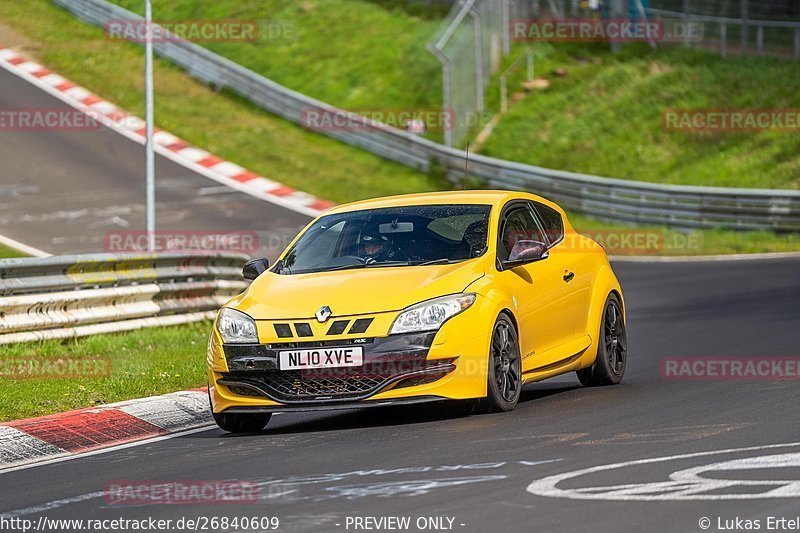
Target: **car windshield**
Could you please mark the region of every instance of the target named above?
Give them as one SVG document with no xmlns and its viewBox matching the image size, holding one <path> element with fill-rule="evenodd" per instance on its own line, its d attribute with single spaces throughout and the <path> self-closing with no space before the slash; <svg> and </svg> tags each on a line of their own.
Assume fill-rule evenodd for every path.
<svg viewBox="0 0 800 533">
<path fill-rule="evenodd" d="M 369 268 L 399 266 L 416 266 L 457 262 L 480 256 L 486 251 L 489 216 L 491 209 L 490 205 L 420 205 L 363 210 L 323 216 L 306 231 L 276 265 L 273 272 L 286 275 L 358 268 Z"/>
</svg>

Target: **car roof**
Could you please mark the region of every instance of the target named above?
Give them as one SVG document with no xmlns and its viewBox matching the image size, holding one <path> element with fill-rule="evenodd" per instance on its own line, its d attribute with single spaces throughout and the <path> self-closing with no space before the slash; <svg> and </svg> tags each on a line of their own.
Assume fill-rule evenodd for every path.
<svg viewBox="0 0 800 533">
<path fill-rule="evenodd" d="M 482 204 L 496 206 L 505 204 L 508 200 L 523 199 L 538 201 L 554 207 L 559 207 L 546 199 L 527 192 L 503 190 L 464 190 L 462 191 L 448 191 L 419 193 L 384 197 L 359 201 L 340 205 L 329 210 L 326 214 L 347 212 L 367 209 L 419 205 L 454 204 Z"/>
</svg>

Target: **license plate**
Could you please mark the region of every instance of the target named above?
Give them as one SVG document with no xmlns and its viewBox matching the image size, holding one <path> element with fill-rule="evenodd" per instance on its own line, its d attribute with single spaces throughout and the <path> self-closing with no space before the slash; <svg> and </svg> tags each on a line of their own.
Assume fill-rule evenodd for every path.
<svg viewBox="0 0 800 533">
<path fill-rule="evenodd" d="M 279 352 L 279 370 L 314 369 L 363 366 L 363 347 L 323 347 L 311 349 L 283 350 Z"/>
</svg>

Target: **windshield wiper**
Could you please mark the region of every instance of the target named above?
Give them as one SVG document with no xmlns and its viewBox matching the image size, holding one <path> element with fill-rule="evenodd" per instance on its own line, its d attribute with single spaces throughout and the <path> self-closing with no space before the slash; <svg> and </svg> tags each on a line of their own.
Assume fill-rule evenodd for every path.
<svg viewBox="0 0 800 533">
<path fill-rule="evenodd" d="M 454 259 L 443 258 L 439 259 L 431 260 L 418 263 L 414 263 L 413 266 L 422 266 L 440 264 L 451 264 L 460 262 L 465 260 L 463 259 Z"/>
<path fill-rule="evenodd" d="M 381 262 L 365 263 L 361 263 L 350 265 L 345 265 L 336 267 L 318 271 L 320 272 L 326 272 L 350 269 L 366 268 L 388 266 L 393 266 L 410 265 L 410 262 L 406 261 L 391 261 L 389 262 Z"/>
</svg>

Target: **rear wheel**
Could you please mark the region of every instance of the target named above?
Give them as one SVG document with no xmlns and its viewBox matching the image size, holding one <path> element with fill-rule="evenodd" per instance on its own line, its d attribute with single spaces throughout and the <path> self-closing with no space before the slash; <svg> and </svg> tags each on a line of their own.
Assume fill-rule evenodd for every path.
<svg viewBox="0 0 800 533">
<path fill-rule="evenodd" d="M 503 313 L 498 318 L 493 329 L 489 359 L 487 396 L 478 403 L 482 411 L 493 412 L 512 411 L 518 403 L 522 387 L 521 370 L 521 359 L 517 331 L 507 314 Z"/>
<path fill-rule="evenodd" d="M 613 293 L 608 296 L 606 301 L 600 327 L 598 342 L 598 349 L 595 361 L 592 366 L 576 371 L 580 382 L 585 386 L 595 386 L 612 385 L 620 383 L 624 375 L 627 358 L 627 343 L 626 330 L 620 302 L 617 296 Z"/>
</svg>

